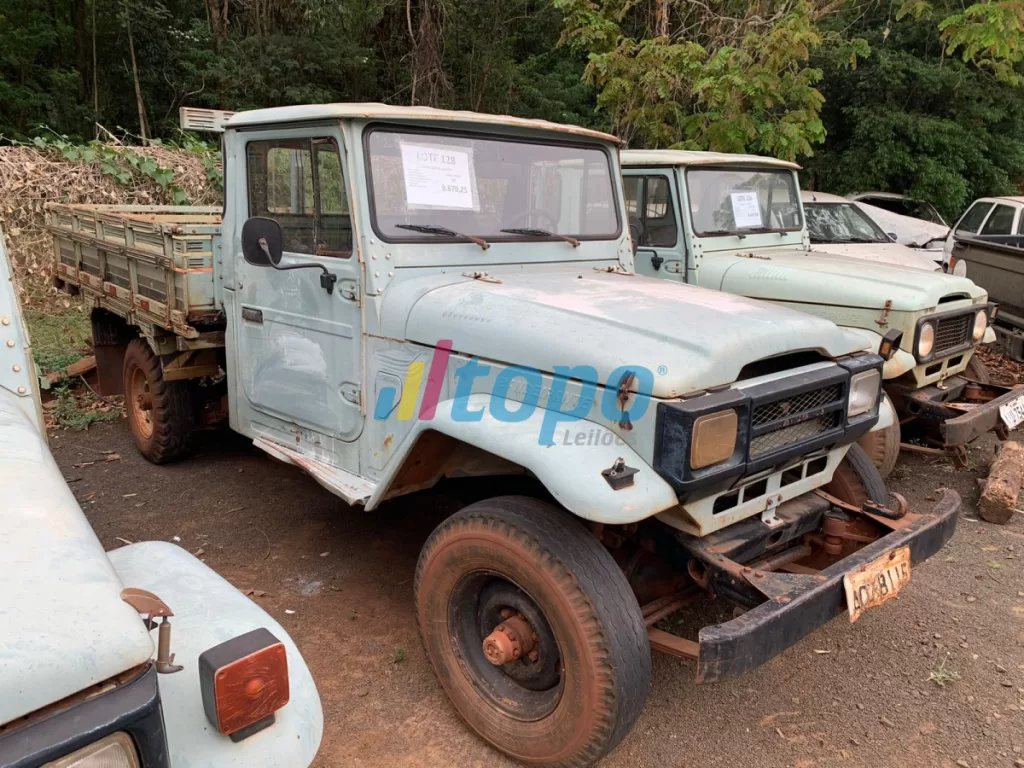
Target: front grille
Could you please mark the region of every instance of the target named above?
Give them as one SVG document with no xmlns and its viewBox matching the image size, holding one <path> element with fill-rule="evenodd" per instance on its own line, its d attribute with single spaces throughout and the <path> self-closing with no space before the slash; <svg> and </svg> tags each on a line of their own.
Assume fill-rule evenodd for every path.
<svg viewBox="0 0 1024 768">
<path fill-rule="evenodd" d="M 777 421 L 789 419 L 835 402 L 842 397 L 842 385 L 834 384 L 755 407 L 752 417 L 752 424 L 755 428 Z"/>
<path fill-rule="evenodd" d="M 832 411 L 821 416 L 793 425 L 776 430 L 753 438 L 750 443 L 749 454 L 752 459 L 798 443 L 812 439 L 839 426 L 840 411 Z"/>
<path fill-rule="evenodd" d="M 937 320 L 933 355 L 964 346 L 969 340 L 973 324 L 974 312 L 967 314 L 942 318 Z"/>
</svg>

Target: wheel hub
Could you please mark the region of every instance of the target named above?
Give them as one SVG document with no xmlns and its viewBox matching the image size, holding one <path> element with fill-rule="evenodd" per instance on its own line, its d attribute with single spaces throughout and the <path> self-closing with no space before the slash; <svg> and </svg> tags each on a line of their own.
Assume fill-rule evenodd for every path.
<svg viewBox="0 0 1024 768">
<path fill-rule="evenodd" d="M 522 656 L 532 654 L 536 643 L 536 636 L 526 619 L 519 614 L 508 618 L 496 627 L 483 641 L 483 652 L 488 661 L 495 666 L 499 666 L 507 664 L 518 659 Z"/>
</svg>

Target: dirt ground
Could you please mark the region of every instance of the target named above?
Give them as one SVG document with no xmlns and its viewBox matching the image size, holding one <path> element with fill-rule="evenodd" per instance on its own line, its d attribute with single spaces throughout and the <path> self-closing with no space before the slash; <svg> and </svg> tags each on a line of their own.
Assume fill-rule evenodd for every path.
<svg viewBox="0 0 1024 768">
<path fill-rule="evenodd" d="M 602 766 L 741 766 L 752 768 L 783 766 L 965 766 L 975 768 L 1024 765 L 1024 513 L 1002 528 L 976 519 L 977 477 L 983 476 L 993 449 L 988 441 L 971 449 L 972 469 L 955 472 L 946 461 L 907 455 L 889 484 L 916 508 L 928 506 L 939 487 L 954 487 L 964 498 L 963 513 L 953 542 L 918 569 L 900 598 L 866 615 L 854 626 L 841 617 L 755 672 L 734 682 L 696 687 L 692 663 L 655 654 L 653 686 L 645 710 L 632 733 Z M 167 467 L 153 467 L 137 456 L 124 422 L 95 425 L 86 432 L 53 431 L 50 442 L 58 462 L 107 550 L 145 538 L 178 541 L 243 590 L 262 590 L 258 602 L 290 631 L 310 666 L 324 706 L 325 731 L 316 766 L 512 766 L 467 730 L 448 703 L 427 664 L 415 629 L 411 591 L 416 554 L 430 531 L 453 507 L 438 497 L 409 498 L 370 514 L 346 506 L 296 469 L 277 464 L 236 436 L 207 432 L 192 459 Z M 721 613 L 714 605 L 696 609 L 686 620 L 695 627 Z"/>
</svg>

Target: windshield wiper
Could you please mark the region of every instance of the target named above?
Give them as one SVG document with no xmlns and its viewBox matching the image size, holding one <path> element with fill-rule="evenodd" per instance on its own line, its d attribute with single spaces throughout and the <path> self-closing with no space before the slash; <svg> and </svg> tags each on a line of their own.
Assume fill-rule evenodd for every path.
<svg viewBox="0 0 1024 768">
<path fill-rule="evenodd" d="M 461 233 L 455 231 L 444 227 L 433 225 L 401 224 L 396 224 L 395 227 L 423 233 L 444 236 L 461 238 L 480 246 L 483 250 L 487 250 L 491 245 L 481 238 Z"/>
<path fill-rule="evenodd" d="M 747 236 L 743 233 L 726 230 L 713 230 L 711 231 L 703 232 L 699 233 L 701 237 L 708 236 L 718 236 L 731 235 L 742 239 Z"/>
<path fill-rule="evenodd" d="M 848 243 L 859 244 L 875 244 L 887 242 L 883 240 L 857 237 L 852 237 L 844 241 Z"/>
<path fill-rule="evenodd" d="M 568 243 L 575 248 L 580 247 L 580 241 L 573 237 L 552 232 L 538 228 L 505 228 L 500 230 L 501 232 L 527 236 L 548 237 L 556 238 Z"/>
</svg>

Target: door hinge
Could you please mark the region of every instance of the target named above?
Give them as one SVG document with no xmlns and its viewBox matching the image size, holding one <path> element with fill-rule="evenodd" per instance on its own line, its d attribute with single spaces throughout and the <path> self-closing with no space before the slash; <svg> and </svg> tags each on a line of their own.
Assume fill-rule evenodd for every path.
<svg viewBox="0 0 1024 768">
<path fill-rule="evenodd" d="M 341 385 L 340 390 L 342 397 L 346 400 L 357 405 L 361 405 L 361 391 L 357 384 L 346 382 Z"/>
</svg>

